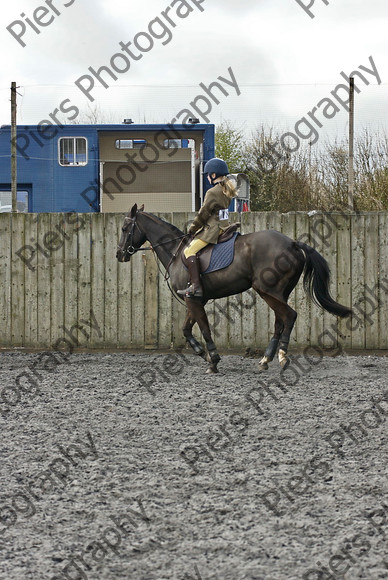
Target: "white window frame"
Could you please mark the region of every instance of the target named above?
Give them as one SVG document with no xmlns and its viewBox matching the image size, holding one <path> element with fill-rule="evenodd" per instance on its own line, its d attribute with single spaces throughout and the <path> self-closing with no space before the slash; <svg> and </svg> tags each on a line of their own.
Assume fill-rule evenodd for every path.
<svg viewBox="0 0 388 580">
<path fill-rule="evenodd" d="M 65 137 L 60 137 L 58 140 L 58 162 L 61 167 L 82 167 L 88 165 L 88 138 L 81 136 L 72 137 L 74 136 L 67 136 Z M 74 146 L 74 153 L 75 159 L 77 154 L 76 149 L 76 143 L 77 139 L 83 139 L 85 142 L 85 154 L 86 158 L 85 161 L 80 162 L 66 163 L 61 163 L 61 141 L 66 140 L 73 140 Z"/>
</svg>

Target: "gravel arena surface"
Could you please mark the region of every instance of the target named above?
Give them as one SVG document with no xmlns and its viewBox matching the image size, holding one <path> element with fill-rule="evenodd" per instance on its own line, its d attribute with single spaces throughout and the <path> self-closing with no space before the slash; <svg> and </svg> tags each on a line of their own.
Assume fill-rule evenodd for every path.
<svg viewBox="0 0 388 580">
<path fill-rule="evenodd" d="M 0 376 L 1 464 L 0 528 L 1 580 L 121 580 L 210 580 L 276 580 L 377 579 L 388 578 L 388 514 L 387 475 L 388 357 L 371 355 L 327 357 L 293 355 L 291 365 L 283 375 L 276 360 L 265 374 L 257 372 L 258 358 L 224 354 L 217 375 L 205 375 L 206 363 L 186 350 L 182 354 L 115 352 L 75 353 L 71 354 L 2 352 Z"/>
</svg>

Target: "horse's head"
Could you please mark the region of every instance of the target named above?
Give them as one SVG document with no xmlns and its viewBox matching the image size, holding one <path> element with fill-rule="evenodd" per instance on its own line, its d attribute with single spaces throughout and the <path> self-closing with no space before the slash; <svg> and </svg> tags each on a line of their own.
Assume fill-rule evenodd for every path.
<svg viewBox="0 0 388 580">
<path fill-rule="evenodd" d="M 141 230 L 137 222 L 138 213 L 143 211 L 144 205 L 138 209 L 136 203 L 125 217 L 121 236 L 116 255 L 119 262 L 128 262 L 133 254 L 140 249 L 147 239 L 145 234 Z"/>
</svg>

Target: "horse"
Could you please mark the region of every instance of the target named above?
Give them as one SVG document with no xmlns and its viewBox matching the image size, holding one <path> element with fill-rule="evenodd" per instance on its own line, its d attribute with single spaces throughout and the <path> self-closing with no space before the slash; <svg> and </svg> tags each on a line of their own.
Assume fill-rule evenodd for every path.
<svg viewBox="0 0 388 580">
<path fill-rule="evenodd" d="M 298 314 L 287 303 L 289 297 L 304 271 L 303 285 L 306 292 L 313 302 L 331 314 L 345 318 L 353 313 L 351 309 L 336 302 L 329 292 L 330 272 L 327 262 L 319 252 L 303 242 L 294 240 L 275 230 L 266 230 L 236 236 L 233 261 L 229 266 L 201 277 L 204 294 L 202 298 L 182 297 L 176 291 L 188 285 L 188 275 L 180 256 L 191 237 L 161 218 L 144 211 L 144 205 L 140 208 L 135 204 L 125 217 L 121 235 L 116 254 L 118 262 L 128 262 L 147 240 L 166 270 L 166 279 L 171 279 L 171 289 L 179 300 L 184 300 L 186 307 L 186 315 L 183 330 L 183 335 L 196 354 L 200 356 L 209 363 L 206 373 L 217 373 L 220 357 L 212 337 L 207 316 L 204 307 L 208 301 L 241 293 L 252 288 L 260 295 L 275 313 L 274 333 L 259 364 L 259 371 L 265 371 L 277 352 L 282 370 L 286 370 L 290 362 L 287 352 L 291 333 Z M 206 351 L 193 335 L 192 329 L 197 322 L 206 344 Z"/>
</svg>

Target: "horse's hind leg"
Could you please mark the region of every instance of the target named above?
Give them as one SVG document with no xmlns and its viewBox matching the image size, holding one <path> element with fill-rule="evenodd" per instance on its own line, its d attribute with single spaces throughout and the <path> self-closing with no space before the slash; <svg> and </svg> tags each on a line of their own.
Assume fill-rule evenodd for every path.
<svg viewBox="0 0 388 580">
<path fill-rule="evenodd" d="M 285 317 L 284 330 L 281 335 L 279 343 L 279 362 L 284 371 L 287 368 L 290 362 L 287 354 L 290 337 L 292 331 L 297 317 L 297 313 L 289 306 L 285 303 L 285 311 L 286 309 Z"/>
<path fill-rule="evenodd" d="M 204 356 L 204 353 L 198 353 L 209 362 L 209 366 L 206 372 L 214 374 L 218 372 L 217 366 L 220 360 L 220 358 L 215 344 L 212 338 L 208 320 L 204 307 L 204 304 L 199 300 L 195 298 L 190 298 L 186 297 L 185 300 L 187 306 L 189 319 L 193 326 L 196 321 L 201 331 L 203 337 L 206 343 L 207 355 Z M 203 351 L 201 346 L 193 336 L 193 339 Z"/>
<path fill-rule="evenodd" d="M 272 361 L 275 356 L 278 346 L 281 335 L 284 329 L 284 324 L 282 320 L 275 311 L 275 325 L 274 334 L 271 339 L 268 345 L 263 357 L 259 363 L 259 370 L 264 371 L 268 369 L 268 363 Z"/>
<path fill-rule="evenodd" d="M 262 297 L 275 312 L 275 333 L 268 346 L 264 356 L 260 362 L 261 370 L 266 370 L 268 367 L 268 363 L 275 355 L 278 344 L 279 346 L 279 362 L 284 371 L 288 366 L 290 361 L 287 355 L 288 347 L 291 333 L 297 317 L 297 313 L 286 303 L 268 294 L 259 292 Z"/>
<path fill-rule="evenodd" d="M 183 333 L 187 341 L 192 348 L 196 354 L 200 356 L 206 360 L 206 353 L 201 345 L 195 338 L 192 334 L 192 329 L 196 321 L 193 317 L 188 308 L 187 311 L 186 316 L 183 328 Z"/>
</svg>

